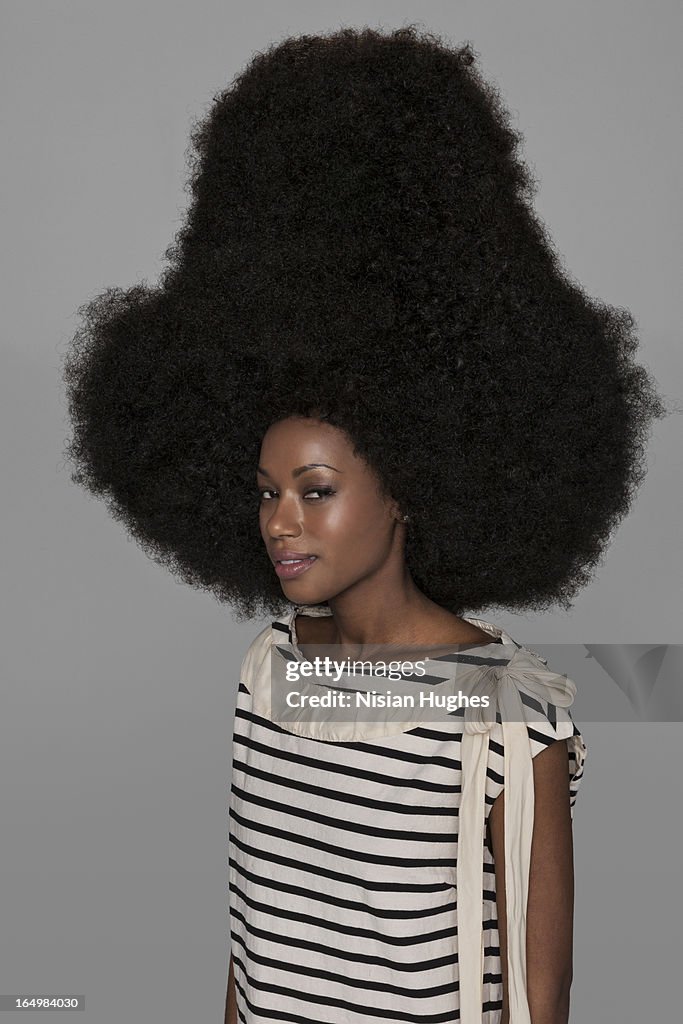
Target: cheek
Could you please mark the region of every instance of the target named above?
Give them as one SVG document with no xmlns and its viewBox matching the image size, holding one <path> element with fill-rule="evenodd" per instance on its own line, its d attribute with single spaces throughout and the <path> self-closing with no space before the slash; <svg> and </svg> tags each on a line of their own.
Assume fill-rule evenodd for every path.
<svg viewBox="0 0 683 1024">
<path fill-rule="evenodd" d="M 325 516 L 325 527 L 329 536 L 338 537 L 346 546 L 350 555 L 357 551 L 375 550 L 389 534 L 390 523 L 384 506 L 373 495 L 340 495 L 339 500 L 328 505 Z"/>
</svg>

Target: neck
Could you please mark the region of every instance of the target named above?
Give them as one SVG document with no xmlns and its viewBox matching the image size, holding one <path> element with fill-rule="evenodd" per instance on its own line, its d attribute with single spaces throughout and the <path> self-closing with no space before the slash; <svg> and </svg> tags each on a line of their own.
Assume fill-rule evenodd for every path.
<svg viewBox="0 0 683 1024">
<path fill-rule="evenodd" d="M 350 646 L 374 644 L 395 644 L 410 645 L 470 642 L 483 636 L 481 630 L 431 601 L 417 586 L 405 566 L 388 585 L 386 580 L 367 579 L 327 601 L 335 624 L 329 642 Z"/>
</svg>

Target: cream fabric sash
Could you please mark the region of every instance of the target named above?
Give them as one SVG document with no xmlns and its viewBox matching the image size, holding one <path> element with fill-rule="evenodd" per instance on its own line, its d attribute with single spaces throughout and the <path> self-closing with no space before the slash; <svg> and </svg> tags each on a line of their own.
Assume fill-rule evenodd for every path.
<svg viewBox="0 0 683 1024">
<path fill-rule="evenodd" d="M 519 687 L 544 700 L 565 708 L 573 703 L 577 688 L 572 680 L 545 669 L 544 659 L 521 647 L 500 671 L 487 674 L 477 692 L 488 693 L 491 702 L 485 720 L 478 708 L 467 708 L 461 748 L 462 780 L 457 877 L 458 923 L 458 951 L 460 972 L 460 1011 L 462 1024 L 482 1024 L 483 955 L 482 912 L 483 872 L 483 849 L 485 826 L 485 793 L 489 733 L 494 724 L 496 709 L 501 714 L 504 749 L 504 780 L 505 884 L 507 927 L 509 1024 L 531 1024 L 527 995 L 526 926 L 532 836 L 534 820 L 534 782 L 531 749 Z"/>
</svg>

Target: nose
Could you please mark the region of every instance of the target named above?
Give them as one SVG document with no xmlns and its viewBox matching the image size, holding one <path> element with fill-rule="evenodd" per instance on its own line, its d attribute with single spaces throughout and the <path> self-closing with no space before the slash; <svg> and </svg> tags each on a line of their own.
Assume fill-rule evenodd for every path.
<svg viewBox="0 0 683 1024">
<path fill-rule="evenodd" d="M 289 502 L 281 497 L 267 518 L 266 527 L 269 536 L 274 539 L 281 537 L 296 537 L 301 535 L 303 528 L 300 510 L 295 502 Z"/>
</svg>

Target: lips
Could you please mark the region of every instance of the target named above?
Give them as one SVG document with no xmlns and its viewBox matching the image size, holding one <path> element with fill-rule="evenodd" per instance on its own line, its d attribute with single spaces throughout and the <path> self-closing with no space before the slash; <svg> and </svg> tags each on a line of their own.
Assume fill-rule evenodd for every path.
<svg viewBox="0 0 683 1024">
<path fill-rule="evenodd" d="M 297 577 L 308 570 L 317 560 L 317 556 L 300 553 L 290 552 L 278 552 L 279 556 L 275 563 L 275 570 L 278 576 L 283 579 L 291 579 Z"/>
<path fill-rule="evenodd" d="M 287 549 L 284 549 L 274 554 L 274 561 L 278 562 L 287 561 L 295 561 L 317 557 L 310 553 L 305 553 Z"/>
</svg>

